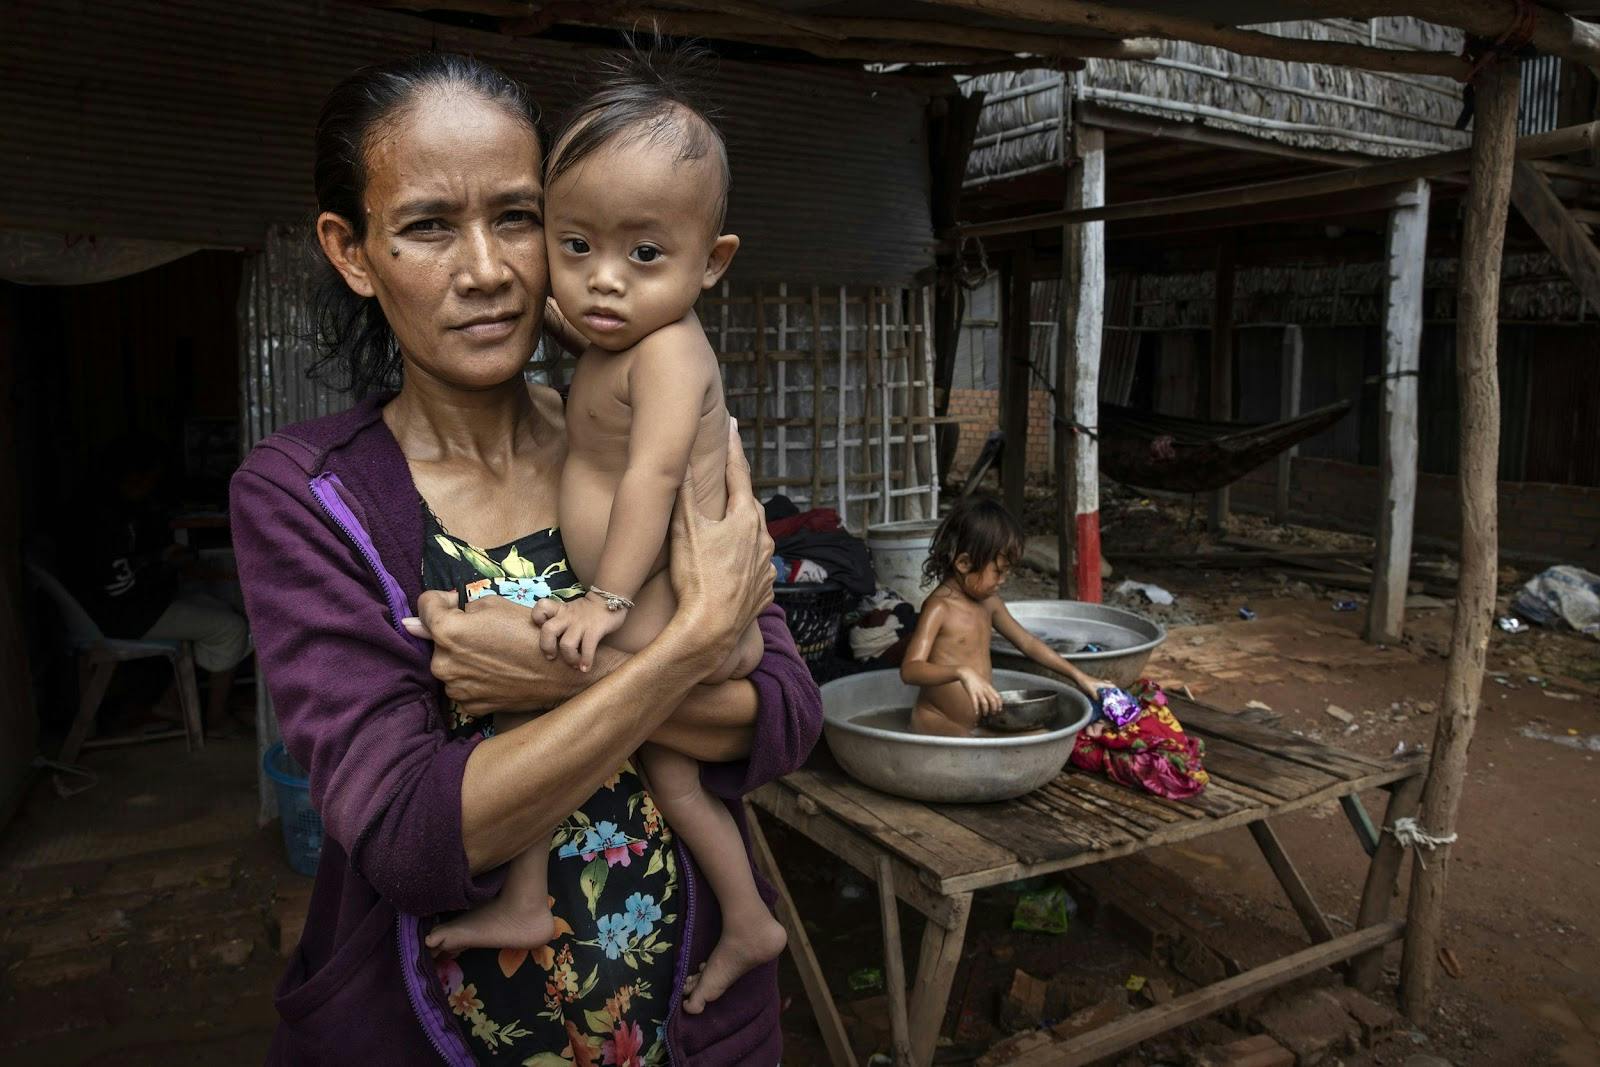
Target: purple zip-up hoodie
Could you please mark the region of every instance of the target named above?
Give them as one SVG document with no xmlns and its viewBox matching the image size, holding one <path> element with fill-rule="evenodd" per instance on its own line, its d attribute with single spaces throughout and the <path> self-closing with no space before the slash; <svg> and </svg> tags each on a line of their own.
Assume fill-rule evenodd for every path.
<svg viewBox="0 0 1600 1067">
<path fill-rule="evenodd" d="M 422 505 L 404 457 L 379 414 L 388 396 L 363 401 L 350 411 L 291 427 L 267 438 L 249 455 L 231 483 L 231 514 L 239 571 L 260 662 L 288 750 L 309 773 L 312 799 L 325 824 L 325 842 L 301 941 L 275 994 L 281 1022 L 268 1055 L 270 1064 L 466 1065 L 473 1063 L 420 939 L 432 916 L 482 903 L 497 894 L 504 871 L 470 874 L 461 835 L 461 788 L 466 760 L 479 739 L 447 739 L 439 685 L 429 671 L 430 646 L 405 634 L 398 624 L 421 594 Z M 685 875 L 685 922 L 666 1038 L 676 1065 L 777 1064 L 782 1053 L 775 963 L 754 969 L 697 1017 L 677 1011 L 684 976 L 707 958 L 720 930 L 716 902 L 680 843 L 679 864 Z M 767 654 L 752 677 L 760 706 L 750 756 L 744 761 L 703 766 L 706 787 L 725 799 L 743 831 L 741 795 L 800 766 L 817 739 L 822 721 L 819 694 L 774 607 L 759 619 Z M 757 875 L 758 886 L 771 904 L 771 887 Z"/>
</svg>

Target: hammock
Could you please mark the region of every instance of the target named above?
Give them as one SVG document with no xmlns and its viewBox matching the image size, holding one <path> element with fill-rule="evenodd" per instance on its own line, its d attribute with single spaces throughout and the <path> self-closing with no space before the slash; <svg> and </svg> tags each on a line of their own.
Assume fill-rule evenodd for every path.
<svg viewBox="0 0 1600 1067">
<path fill-rule="evenodd" d="M 1099 407 L 1100 470 L 1123 484 L 1173 492 L 1198 492 L 1219 489 L 1232 483 L 1281 452 L 1339 422 L 1354 406 L 1347 399 L 1286 420 L 1263 424 L 1219 422 L 1157 414 L 1146 410 L 1101 403 Z"/>
</svg>

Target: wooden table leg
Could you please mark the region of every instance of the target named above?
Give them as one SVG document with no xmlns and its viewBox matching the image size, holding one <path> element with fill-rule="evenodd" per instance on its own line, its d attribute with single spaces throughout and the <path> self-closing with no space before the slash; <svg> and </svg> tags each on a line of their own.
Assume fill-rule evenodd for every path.
<svg viewBox="0 0 1600 1067">
<path fill-rule="evenodd" d="M 1314 943 L 1326 942 L 1334 938 L 1333 932 L 1310 890 L 1284 849 L 1279 839 L 1266 820 L 1262 819 L 1249 824 L 1249 830 Z"/>
<path fill-rule="evenodd" d="M 883 927 L 886 995 L 889 1003 L 892 1041 L 892 1054 L 895 1067 L 912 1067 L 912 1051 L 909 1033 L 906 975 L 893 868 L 887 856 L 879 855 L 877 865 L 877 883 Z"/>
<path fill-rule="evenodd" d="M 828 984 L 787 886 L 779 870 L 752 805 L 746 800 L 745 811 L 756 864 L 777 892 L 777 916 L 787 935 L 788 945 L 832 1063 L 836 1067 L 858 1067 L 841 1017 L 829 991 Z"/>
<path fill-rule="evenodd" d="M 1397 892 L 1400 869 L 1405 851 L 1390 832 L 1381 834 L 1377 850 L 1370 863 L 1360 903 L 1356 925 L 1358 929 L 1382 923 L 1388 919 L 1392 902 Z M 1398 782 L 1391 794 L 1384 816 L 1384 827 L 1392 827 L 1396 819 L 1415 815 L 1425 780 L 1425 775 L 1418 775 Z M 1348 983 L 1363 992 L 1371 992 L 1376 986 L 1382 970 L 1382 948 L 1352 958 L 1347 975 Z"/>
<path fill-rule="evenodd" d="M 969 892 L 949 898 L 954 906 L 950 925 L 942 925 L 930 918 L 924 929 L 916 974 L 916 988 L 911 999 L 909 1022 L 912 1042 L 913 1062 L 920 1067 L 927 1067 L 931 1064 L 964 943 L 966 925 L 973 895 Z"/>
</svg>

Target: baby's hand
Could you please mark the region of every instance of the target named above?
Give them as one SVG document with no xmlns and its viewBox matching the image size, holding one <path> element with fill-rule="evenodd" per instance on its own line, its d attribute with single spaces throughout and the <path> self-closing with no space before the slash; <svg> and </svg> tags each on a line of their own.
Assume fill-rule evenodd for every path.
<svg viewBox="0 0 1600 1067">
<path fill-rule="evenodd" d="M 608 635 L 620 628 L 626 618 L 626 610 L 610 611 L 601 600 L 587 596 L 570 602 L 560 602 L 551 597 L 540 601 L 533 609 L 533 622 L 540 632 L 540 646 L 547 659 L 555 659 L 558 654 L 567 664 L 585 672 L 591 668 L 598 644 Z"/>
<path fill-rule="evenodd" d="M 979 719 L 984 720 L 997 714 L 1001 711 L 1002 702 L 998 692 L 978 671 L 966 667 L 958 669 L 958 677 L 973 705 Z"/>
</svg>

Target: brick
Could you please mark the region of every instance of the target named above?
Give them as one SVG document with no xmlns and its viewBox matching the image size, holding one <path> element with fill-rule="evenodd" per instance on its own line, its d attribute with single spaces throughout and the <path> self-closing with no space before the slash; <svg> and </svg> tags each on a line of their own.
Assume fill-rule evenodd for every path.
<svg viewBox="0 0 1600 1067">
<path fill-rule="evenodd" d="M 85 949 L 38 957 L 32 957 L 13 966 L 13 985 L 25 985 L 30 988 L 46 988 L 80 981 L 108 974 L 111 969 L 113 956 L 110 951 L 100 948 Z"/>
<path fill-rule="evenodd" d="M 1350 987 L 1340 987 L 1332 992 L 1347 1012 L 1360 1026 L 1362 1042 L 1369 1047 L 1400 1028 L 1403 1022 L 1397 1012 Z"/>
<path fill-rule="evenodd" d="M 1091 1031 L 1125 1016 L 1132 1010 L 1124 994 L 1118 993 L 1092 1006 L 1076 1012 L 1051 1029 L 1051 1033 L 1059 1039 L 1069 1039 Z"/>
<path fill-rule="evenodd" d="M 1284 1000 L 1261 1012 L 1255 1019 L 1263 1031 L 1294 1054 L 1297 1067 L 1314 1067 L 1342 1053 L 1353 1051 L 1359 1046 L 1360 1027 L 1346 1011 L 1338 998 L 1325 990 L 1317 989 L 1291 999 Z"/>
<path fill-rule="evenodd" d="M 1265 1034 L 1258 1034 L 1229 1044 L 1205 1050 L 1196 1058 L 1197 1067 L 1294 1067 L 1296 1055 Z"/>
</svg>

